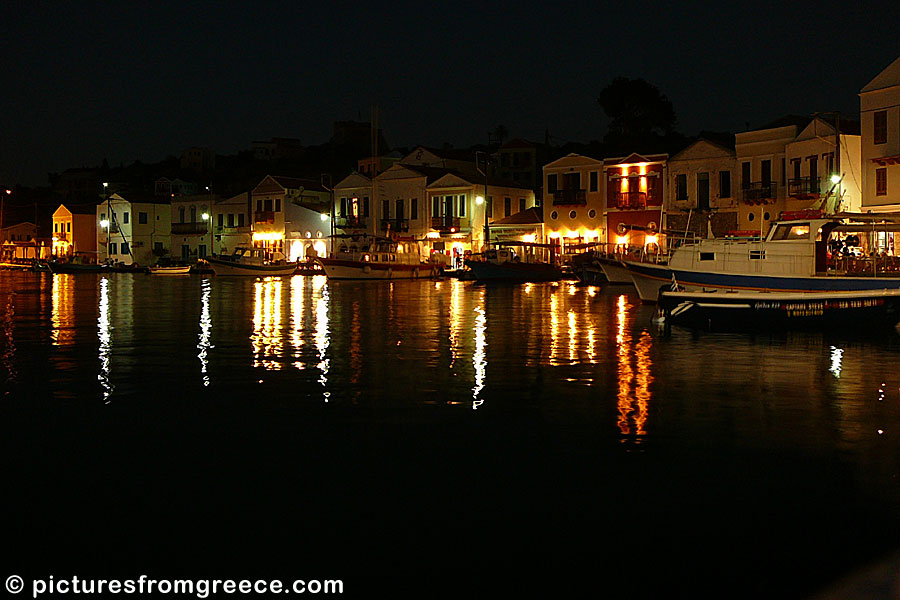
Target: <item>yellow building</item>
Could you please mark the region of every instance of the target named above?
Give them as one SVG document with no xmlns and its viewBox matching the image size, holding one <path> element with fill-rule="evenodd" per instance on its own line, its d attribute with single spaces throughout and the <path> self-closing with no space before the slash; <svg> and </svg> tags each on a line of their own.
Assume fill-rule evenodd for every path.
<svg viewBox="0 0 900 600">
<path fill-rule="evenodd" d="M 66 257 L 71 258 L 78 254 L 96 261 L 97 247 L 97 224 L 96 215 L 97 203 L 81 204 L 60 204 L 52 216 L 52 255 L 58 257 Z"/>
</svg>

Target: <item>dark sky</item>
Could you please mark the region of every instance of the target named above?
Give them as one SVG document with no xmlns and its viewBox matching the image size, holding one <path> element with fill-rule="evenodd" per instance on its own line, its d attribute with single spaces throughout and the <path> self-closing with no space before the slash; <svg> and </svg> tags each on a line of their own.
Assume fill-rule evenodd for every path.
<svg viewBox="0 0 900 600">
<path fill-rule="evenodd" d="M 368 120 L 372 104 L 378 104 L 387 141 L 395 146 L 486 143 L 488 131 L 502 123 L 512 136 L 542 140 L 547 129 L 555 142 L 602 140 L 607 124 L 595 97 L 615 76 L 642 77 L 658 87 L 674 104 L 680 131 L 691 136 L 701 130 L 738 131 L 759 126 L 783 115 L 835 110 L 858 117 L 858 90 L 900 55 L 900 2 L 695 2 L 598 4 L 587 2 L 370 3 L 240 2 L 158 2 L 54 3 L 12 0 L 0 6 L 3 28 L 0 37 L 0 184 L 45 185 L 47 172 L 83 166 L 157 161 L 193 145 L 209 146 L 221 154 L 233 154 L 259 139 L 294 136 L 307 146 L 327 142 L 335 120 Z"/>
</svg>

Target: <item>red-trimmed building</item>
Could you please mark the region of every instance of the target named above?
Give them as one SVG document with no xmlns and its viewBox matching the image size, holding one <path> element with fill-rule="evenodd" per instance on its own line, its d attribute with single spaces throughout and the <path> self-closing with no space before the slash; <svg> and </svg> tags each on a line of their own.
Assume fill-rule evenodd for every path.
<svg viewBox="0 0 900 600">
<path fill-rule="evenodd" d="M 658 243 L 657 235 L 641 230 L 632 230 L 624 231 L 620 225 L 632 225 L 659 230 L 662 226 L 664 199 L 666 195 L 666 174 L 668 155 L 664 154 L 644 156 L 636 153 L 627 157 L 606 159 L 603 164 L 604 178 L 606 186 L 606 222 L 607 242 L 613 245 L 634 248 L 642 248 L 649 243 Z"/>
</svg>

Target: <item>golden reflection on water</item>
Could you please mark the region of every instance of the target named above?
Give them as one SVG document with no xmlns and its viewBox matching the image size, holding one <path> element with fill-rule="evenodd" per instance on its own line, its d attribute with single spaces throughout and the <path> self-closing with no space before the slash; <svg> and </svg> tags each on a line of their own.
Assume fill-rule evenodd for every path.
<svg viewBox="0 0 900 600">
<path fill-rule="evenodd" d="M 110 323 L 109 277 L 102 277 L 100 281 L 99 307 L 98 328 L 100 370 L 98 378 L 103 390 L 102 395 L 104 401 L 108 403 L 113 387 L 110 378 L 111 333 L 113 328 Z"/>
<path fill-rule="evenodd" d="M 551 365 L 558 365 L 559 343 L 559 321 L 560 315 L 559 302 L 556 294 L 551 292 L 550 299 L 550 335 L 551 341 L 549 361 Z"/>
<path fill-rule="evenodd" d="M 281 370 L 281 362 L 277 359 L 282 356 L 283 348 L 281 326 L 281 291 L 282 285 L 281 278 L 268 277 L 264 279 L 256 281 L 254 285 L 255 294 L 253 328 L 251 339 L 254 360 L 253 366 L 263 368 L 267 370 Z"/>
<path fill-rule="evenodd" d="M 617 422 L 621 435 L 639 443 L 646 432 L 649 402 L 651 398 L 650 385 L 653 381 L 650 353 L 652 339 L 648 331 L 641 331 L 636 342 L 628 326 L 628 309 L 625 295 L 620 295 L 617 302 L 616 321 L 617 366 L 618 386 L 617 403 L 619 415 Z"/>
<path fill-rule="evenodd" d="M 482 287 L 477 293 L 477 304 L 474 308 L 476 315 L 474 326 L 474 334 L 475 348 L 473 354 L 473 365 L 475 376 L 475 385 L 473 388 L 473 409 L 477 409 L 484 401 L 479 395 L 484 387 L 486 374 L 486 325 L 487 323 L 485 309 L 485 291 Z"/>
<path fill-rule="evenodd" d="M 200 361 L 202 381 L 204 386 L 209 386 L 210 382 L 210 378 L 208 374 L 208 350 L 213 347 L 210 341 L 211 337 L 212 323 L 210 312 L 210 299 L 211 283 L 209 279 L 204 279 L 201 284 L 201 299 L 200 328 L 199 339 L 197 347 L 200 351 L 198 357 Z"/>
<path fill-rule="evenodd" d="M 14 361 L 16 352 L 14 337 L 15 303 L 15 292 L 10 292 L 8 296 L 6 305 L 3 313 L 2 326 L 5 340 L 2 361 L 3 367 L 6 372 L 6 380 L 8 385 L 4 386 L 5 391 L 4 395 L 10 395 L 11 389 L 17 378 L 17 374 Z"/>
<path fill-rule="evenodd" d="M 74 320 L 75 313 L 73 303 L 73 291 L 75 276 L 55 274 L 52 276 L 51 299 L 51 344 L 55 346 L 64 346 L 73 344 Z"/>
<path fill-rule="evenodd" d="M 449 335 L 450 369 L 453 369 L 460 347 L 462 324 L 462 311 L 461 300 L 463 288 L 463 282 L 455 278 L 450 282 L 451 288 L 449 314 Z"/>
</svg>

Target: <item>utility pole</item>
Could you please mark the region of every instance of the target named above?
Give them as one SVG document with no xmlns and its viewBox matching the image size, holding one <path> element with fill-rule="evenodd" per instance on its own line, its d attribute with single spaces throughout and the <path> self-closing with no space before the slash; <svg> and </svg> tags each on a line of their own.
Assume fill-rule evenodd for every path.
<svg viewBox="0 0 900 600">
<path fill-rule="evenodd" d="M 488 195 L 488 166 L 489 156 L 486 152 L 476 151 L 476 167 L 484 177 L 484 195 L 483 199 L 484 211 L 484 223 L 483 227 L 484 231 L 484 249 L 487 250 L 490 248 L 490 227 L 487 213 L 489 204 Z M 483 171 L 479 166 L 478 155 L 484 154 L 484 167 Z"/>
</svg>

